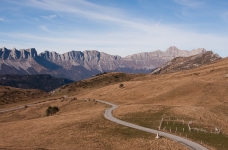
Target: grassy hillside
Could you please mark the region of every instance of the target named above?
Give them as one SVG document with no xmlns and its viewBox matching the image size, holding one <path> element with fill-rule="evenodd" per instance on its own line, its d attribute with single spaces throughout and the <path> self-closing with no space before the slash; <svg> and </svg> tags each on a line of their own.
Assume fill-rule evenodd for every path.
<svg viewBox="0 0 228 150">
<path fill-rule="evenodd" d="M 217 62 L 191 70 L 159 75 L 150 75 L 139 77 L 127 82 L 122 82 L 124 88 L 119 88 L 119 83 L 95 89 L 87 93 L 81 94 L 77 97 L 84 98 L 88 98 L 101 99 L 115 103 L 120 105 L 119 109 L 114 113 L 116 117 L 120 117 L 120 118 L 134 121 L 135 114 L 141 113 L 141 116 L 146 117 L 141 119 L 140 124 L 148 124 L 151 113 L 147 117 L 149 111 L 155 112 L 161 109 L 161 113 L 154 122 L 155 122 L 157 128 L 162 117 L 166 114 L 183 119 L 187 122 L 193 120 L 197 126 L 204 129 L 208 129 L 208 132 L 213 132 L 216 127 L 221 129 L 221 138 L 222 140 L 224 135 L 225 140 L 228 140 L 227 136 L 228 134 L 228 98 L 227 94 L 228 88 L 228 59 L 227 58 Z M 228 145 L 221 144 L 219 140 L 215 143 L 211 143 L 209 139 L 201 138 L 209 146 L 218 147 L 221 149 L 226 149 Z M 132 118 L 127 117 L 132 115 Z M 200 142 L 199 138 L 197 142 Z"/>
<path fill-rule="evenodd" d="M 0 108 L 3 108 L 12 106 L 16 106 L 22 104 L 24 104 L 36 101 L 42 100 L 44 98 L 49 96 L 48 93 L 44 92 L 45 91 L 38 90 L 22 89 L 5 86 L 0 86 Z"/>
<path fill-rule="evenodd" d="M 121 126 L 104 119 L 103 114 L 104 110 L 107 106 L 93 101 L 93 99 L 99 99 L 111 102 L 120 106 L 114 113 L 115 117 L 144 126 L 158 129 L 161 119 L 165 120 L 160 129 L 169 132 L 172 128 L 172 133 L 195 141 L 201 143 L 211 149 L 227 149 L 228 131 L 228 98 L 227 94 L 228 88 L 228 60 L 227 58 L 211 64 L 202 66 L 191 70 L 165 74 L 155 75 L 135 75 L 119 73 L 111 73 L 95 77 L 82 81 L 73 83 L 62 87 L 56 90 L 50 96 L 40 98 L 40 101 L 45 102 L 33 107 L 29 107 L 25 109 L 7 113 L 0 114 L 0 135 L 4 135 L 4 140 L 0 138 L 0 148 L 10 148 L 14 149 L 20 147 L 31 149 L 43 148 L 48 149 L 58 148 L 63 149 L 97 149 L 180 149 L 184 149 L 183 146 L 166 139 L 156 140 L 153 138 L 156 136 Z M 61 109 L 56 115 L 49 117 L 45 117 L 45 111 L 48 106 L 57 106 Z M 187 124 L 192 121 L 191 127 L 199 130 L 188 131 Z M 215 133 L 215 126 L 221 130 L 220 134 Z"/>
<path fill-rule="evenodd" d="M 129 74 L 114 72 L 109 72 L 111 73 L 103 74 L 99 75 L 92 78 L 80 81 L 75 82 L 71 84 L 66 85 L 59 88 L 54 91 L 53 94 L 58 95 L 78 95 L 84 93 L 90 92 L 92 90 L 98 89 L 104 87 L 127 81 L 129 81 L 138 77 L 142 77 L 146 75 L 144 74 Z"/>
<path fill-rule="evenodd" d="M 29 149 L 33 150 L 42 149 L 114 149 L 135 149 L 140 150 L 157 148 L 155 149 L 166 150 L 167 148 L 177 150 L 186 150 L 188 149 L 178 143 L 165 139 L 155 140 L 155 136 L 147 133 L 115 124 L 103 118 L 103 113 L 107 106 L 93 101 L 87 101 L 79 99 L 71 99 L 74 97 L 69 97 L 71 98 L 63 100 L 61 97 L 53 102 L 48 102 L 32 107 L 6 113 L 0 113 L 0 149 Z M 55 116 L 46 117 L 45 111 L 48 106 L 57 106 L 60 110 Z"/>
</svg>

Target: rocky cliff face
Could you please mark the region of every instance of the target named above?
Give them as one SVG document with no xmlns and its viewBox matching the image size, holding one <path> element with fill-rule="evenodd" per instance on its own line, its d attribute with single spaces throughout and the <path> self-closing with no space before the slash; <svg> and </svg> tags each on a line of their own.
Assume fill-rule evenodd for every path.
<svg viewBox="0 0 228 150">
<path fill-rule="evenodd" d="M 217 54 L 215 54 L 211 51 L 206 51 L 208 52 L 204 52 L 197 55 L 186 57 L 177 57 L 163 65 L 152 71 L 151 74 L 160 74 L 169 73 L 186 70 L 192 69 L 203 65 L 208 64 L 214 61 L 219 60 L 222 58 Z"/>
<path fill-rule="evenodd" d="M 28 49 L 24 49 L 18 50 L 15 48 L 14 48 L 11 50 L 8 49 L 4 47 L 5 48 L 0 48 L 0 58 L 3 60 L 22 60 L 26 59 L 26 60 L 28 59 L 37 57 L 37 53 L 35 49 L 35 48 Z"/>
<path fill-rule="evenodd" d="M 148 52 L 131 55 L 123 58 L 119 56 L 115 55 L 111 55 L 101 52 L 93 50 L 94 51 L 73 51 L 62 54 L 46 51 L 38 55 L 34 48 L 17 50 L 15 47 L 11 50 L 6 48 L 0 48 L 0 74 L 49 74 L 58 77 L 63 77 L 68 78 L 74 80 L 79 80 L 90 77 L 98 73 L 106 71 L 117 71 L 131 73 L 149 73 L 151 70 L 156 68 L 176 57 L 186 57 L 206 52 L 204 48 L 190 51 L 180 50 L 173 46 L 163 52 L 159 50 L 152 52 Z"/>
</svg>

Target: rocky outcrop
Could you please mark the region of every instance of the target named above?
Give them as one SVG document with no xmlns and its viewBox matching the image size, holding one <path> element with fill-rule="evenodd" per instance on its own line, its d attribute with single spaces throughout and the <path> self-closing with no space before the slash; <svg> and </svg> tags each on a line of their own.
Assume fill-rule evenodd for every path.
<svg viewBox="0 0 228 150">
<path fill-rule="evenodd" d="M 35 48 L 25 49 L 18 50 L 15 48 L 14 48 L 11 50 L 8 49 L 4 47 L 2 48 L 0 48 L 0 58 L 3 60 L 25 60 L 23 59 L 27 60 L 28 59 L 37 57 L 37 50 L 36 52 Z"/>
<path fill-rule="evenodd" d="M 119 56 L 115 55 L 111 55 L 101 52 L 93 50 L 94 51 L 73 51 L 62 54 L 59 54 L 55 52 L 46 51 L 38 54 L 34 48 L 17 50 L 18 49 L 14 48 L 10 50 L 6 48 L 0 48 L 0 74 L 39 74 L 49 74 L 58 77 L 63 77 L 68 78 L 74 80 L 79 80 L 90 77 L 98 73 L 106 71 L 117 71 L 129 73 L 149 73 L 151 70 L 156 68 L 176 57 L 185 57 L 194 55 L 202 53 L 206 51 L 205 49 L 200 49 L 189 51 L 184 50 L 180 50 L 173 46 L 164 51 L 159 50 L 152 52 L 148 52 L 131 55 L 123 58 Z"/>
<path fill-rule="evenodd" d="M 222 59 L 221 58 L 218 54 L 214 54 L 212 51 L 205 51 L 207 52 L 200 53 L 200 54 L 188 57 L 177 57 L 163 65 L 152 71 L 151 74 L 160 74 L 169 73 L 186 70 L 192 69 L 203 65 L 208 64 L 214 61 Z"/>
</svg>

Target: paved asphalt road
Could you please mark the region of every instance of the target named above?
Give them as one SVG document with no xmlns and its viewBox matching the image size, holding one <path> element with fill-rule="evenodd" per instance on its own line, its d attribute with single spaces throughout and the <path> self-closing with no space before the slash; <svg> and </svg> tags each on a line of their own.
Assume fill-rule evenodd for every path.
<svg viewBox="0 0 228 150">
<path fill-rule="evenodd" d="M 25 108 L 25 106 L 17 106 L 19 107 L 10 108 L 2 110 L 0 110 L 0 113 L 8 112 L 11 111 Z"/>
<path fill-rule="evenodd" d="M 184 138 L 178 136 L 163 132 L 148 128 L 140 126 L 127 122 L 120 120 L 116 118 L 112 115 L 112 111 L 119 107 L 118 106 L 114 104 L 107 102 L 99 100 L 95 100 L 98 102 L 106 104 L 112 106 L 112 108 L 109 108 L 105 110 L 104 117 L 109 120 L 116 123 L 129 127 L 133 128 L 147 132 L 155 134 L 159 133 L 159 135 L 167 138 L 180 143 L 188 147 L 193 150 L 209 150 L 203 146 L 199 144 Z"/>
<path fill-rule="evenodd" d="M 107 102 L 99 100 L 95 100 L 98 102 L 106 104 L 112 106 L 112 108 L 109 108 L 105 110 L 104 117 L 109 120 L 116 123 L 129 127 L 133 128 L 147 132 L 155 134 L 159 133 L 159 135 L 170 139 L 178 142 L 194 150 L 208 150 L 208 149 L 199 144 L 183 138 L 181 137 L 176 136 L 168 133 L 163 132 L 148 128 L 140 126 L 127 122 L 120 120 L 116 118 L 112 115 L 112 111 L 119 107 L 118 106 L 114 104 Z M 8 112 L 11 111 L 25 108 L 25 106 L 23 106 L 20 106 L 16 107 L 3 110 L 0 110 L 0 113 Z M 25 105 L 29 107 L 36 105 L 40 105 L 38 104 L 27 104 L 29 105 Z"/>
</svg>

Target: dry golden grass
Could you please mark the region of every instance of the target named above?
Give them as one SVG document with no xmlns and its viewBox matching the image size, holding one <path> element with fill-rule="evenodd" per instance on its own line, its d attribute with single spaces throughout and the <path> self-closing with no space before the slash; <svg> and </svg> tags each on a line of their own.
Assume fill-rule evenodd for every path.
<svg viewBox="0 0 228 150">
<path fill-rule="evenodd" d="M 228 134 L 228 97 L 227 93 L 228 89 L 228 80 L 227 76 L 228 72 L 228 58 L 191 70 L 167 74 L 157 75 L 148 75 L 132 79 L 131 81 L 121 82 L 124 86 L 124 88 L 119 88 L 119 83 L 91 90 L 87 93 L 76 93 L 79 98 L 94 98 L 109 101 L 118 104 L 120 107 L 114 113 L 115 117 L 135 112 L 145 112 L 149 110 L 153 110 L 155 106 L 164 106 L 171 107 L 168 112 L 171 114 L 185 118 L 190 118 L 196 122 L 200 122 L 204 125 L 213 125 L 220 128 L 224 134 Z"/>
<path fill-rule="evenodd" d="M 4 108 L 21 105 L 31 102 L 38 101 L 36 100 L 40 101 L 40 99 L 43 99 L 49 96 L 49 94 L 43 91 L 39 90 L 32 89 L 34 90 L 26 89 L 22 89 L 5 86 L 0 86 L 0 107 L 1 109 Z"/>
<path fill-rule="evenodd" d="M 124 81 L 129 81 L 137 77 L 144 76 L 146 75 L 141 74 L 128 74 L 115 72 L 111 72 L 103 75 L 96 76 L 92 78 L 81 81 L 78 81 L 68 85 L 66 85 L 62 87 L 55 90 L 54 95 L 74 95 L 80 93 L 80 94 L 85 93 L 87 93 L 92 90 L 99 88 L 104 87 L 108 85 L 112 85 L 118 83 L 120 83 Z"/>
<path fill-rule="evenodd" d="M 57 100 L 23 110 L 0 114 L 0 148 L 16 149 L 21 147 L 29 149 L 43 148 L 50 149 L 184 149 L 184 146 L 166 139 L 155 140 L 153 135 L 136 130 L 127 128 L 108 121 L 103 118 L 104 109 L 108 106 L 90 101 L 80 101 L 84 98 L 99 99 L 111 102 L 120 106 L 113 114 L 117 117 L 125 117 L 132 114 L 146 114 L 149 112 L 163 112 L 184 118 L 188 118 L 206 125 L 212 123 L 217 126 L 222 128 L 222 132 L 228 135 L 228 97 L 227 93 L 228 89 L 228 59 L 224 59 L 214 63 L 197 68 L 192 70 L 160 75 L 128 75 L 113 73 L 72 84 L 59 89 L 50 97 L 41 100 L 46 101 L 52 99 L 57 99 Z M 49 105 L 58 106 L 60 111 L 57 115 L 49 117 L 45 117 L 45 111 Z M 61 102 L 63 95 L 75 96 L 81 100 L 71 101 L 68 100 Z M 122 88 L 118 87 L 121 83 L 125 86 Z"/>
<path fill-rule="evenodd" d="M 121 106 L 125 106 L 124 110 L 129 105 L 135 105 L 135 107 L 141 107 L 145 108 L 149 104 L 156 105 L 179 106 L 178 110 L 179 109 L 185 110 L 184 114 L 195 116 L 195 114 L 203 113 L 204 112 L 219 113 L 220 117 L 224 112 L 225 116 L 227 113 L 226 109 L 228 105 L 228 97 L 227 93 L 228 89 L 228 80 L 225 76 L 228 72 L 228 59 L 225 59 L 209 65 L 208 65 L 192 70 L 162 75 L 149 75 L 141 77 L 136 78 L 130 81 L 122 82 L 124 84 L 124 88 L 119 88 L 119 83 L 95 89 L 87 93 L 76 93 L 78 97 L 87 98 L 103 99 L 120 105 Z"/>
<path fill-rule="evenodd" d="M 111 122 L 103 118 L 103 113 L 106 106 L 93 101 L 73 100 L 75 101 L 65 100 L 66 101 L 58 100 L 54 104 L 53 102 L 21 110 L 0 114 L 0 148 L 11 149 L 62 149 L 135 149 L 157 149 L 161 150 L 169 149 L 176 150 L 188 149 L 181 145 L 166 139 L 155 140 L 155 135 L 148 134 L 137 130 L 124 127 Z M 49 105 L 57 106 L 61 109 L 56 115 L 49 117 L 45 117 L 45 111 Z"/>
</svg>

